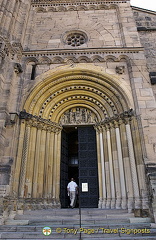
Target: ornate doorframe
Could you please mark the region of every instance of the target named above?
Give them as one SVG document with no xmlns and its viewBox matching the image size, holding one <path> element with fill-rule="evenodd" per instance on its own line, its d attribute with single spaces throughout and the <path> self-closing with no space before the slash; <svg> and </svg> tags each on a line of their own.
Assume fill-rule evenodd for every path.
<svg viewBox="0 0 156 240">
<path fill-rule="evenodd" d="M 96 129 L 98 160 L 99 194 L 99 208 L 127 208 L 130 210 L 134 208 L 147 208 L 147 189 L 145 181 L 144 163 L 143 162 L 138 131 L 138 123 L 137 116 L 132 116 L 130 109 L 134 106 L 130 91 L 120 81 L 118 77 L 108 75 L 98 67 L 90 65 L 79 64 L 73 68 L 65 66 L 55 70 L 51 70 L 44 74 L 38 77 L 36 85 L 27 98 L 23 107 L 29 115 L 27 118 L 21 119 L 21 127 L 18 152 L 15 169 L 13 174 L 14 180 L 12 190 L 14 196 L 26 199 L 31 202 L 37 199 L 47 200 L 52 205 L 59 206 L 60 172 L 61 124 L 63 115 L 73 109 L 84 109 L 93 116 L 95 116 L 94 124 Z"/>
</svg>

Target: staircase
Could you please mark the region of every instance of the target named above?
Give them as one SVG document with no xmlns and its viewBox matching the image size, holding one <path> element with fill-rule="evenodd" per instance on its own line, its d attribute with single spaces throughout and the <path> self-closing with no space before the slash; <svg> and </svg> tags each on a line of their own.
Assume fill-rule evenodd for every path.
<svg viewBox="0 0 156 240">
<path fill-rule="evenodd" d="M 57 240 L 64 239 L 68 240 L 72 239 L 77 240 L 77 239 L 94 240 L 112 240 L 117 239 L 130 240 L 156 240 L 156 228 L 151 228 L 150 218 L 135 218 L 133 214 L 129 213 L 125 210 L 117 210 L 95 209 L 88 209 L 84 208 L 86 209 L 81 209 L 81 229 L 80 226 L 80 218 L 79 209 L 52 209 L 29 211 L 25 211 L 23 215 L 17 215 L 11 220 L 6 221 L 5 225 L 0 226 L 0 239 L 14 239 L 18 240 L 25 239 L 30 240 L 35 239 L 39 240 L 46 239 L 53 239 Z M 43 235 L 42 231 L 44 226 L 48 226 L 52 229 L 52 233 L 48 236 Z"/>
</svg>

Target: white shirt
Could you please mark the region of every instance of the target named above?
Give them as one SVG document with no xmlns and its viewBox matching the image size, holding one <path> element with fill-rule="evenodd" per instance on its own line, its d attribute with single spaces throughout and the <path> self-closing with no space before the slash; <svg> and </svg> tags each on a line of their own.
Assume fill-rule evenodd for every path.
<svg viewBox="0 0 156 240">
<path fill-rule="evenodd" d="M 69 191 L 76 191 L 77 185 L 74 181 L 72 181 L 69 183 L 68 184 L 67 189 L 68 187 Z"/>
</svg>

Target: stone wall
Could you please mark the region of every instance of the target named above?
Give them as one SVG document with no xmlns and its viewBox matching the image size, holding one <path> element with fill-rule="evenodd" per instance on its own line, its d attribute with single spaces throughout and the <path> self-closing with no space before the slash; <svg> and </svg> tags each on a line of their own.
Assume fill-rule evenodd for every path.
<svg viewBox="0 0 156 240">
<path fill-rule="evenodd" d="M 133 10 L 134 16 L 139 34 L 141 43 L 145 50 L 145 55 L 147 59 L 147 64 L 149 72 L 154 72 L 156 68 L 156 13 L 151 11 L 141 11 L 134 8 Z"/>
</svg>

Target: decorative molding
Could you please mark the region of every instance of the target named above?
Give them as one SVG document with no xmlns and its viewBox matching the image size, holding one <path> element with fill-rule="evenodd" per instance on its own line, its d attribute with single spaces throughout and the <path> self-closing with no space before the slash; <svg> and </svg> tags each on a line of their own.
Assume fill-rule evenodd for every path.
<svg viewBox="0 0 156 240">
<path fill-rule="evenodd" d="M 67 6 L 80 5 L 90 5 L 94 4 L 98 5 L 105 4 L 112 4 L 125 3 L 131 1 L 129 0 L 103 0 L 99 1 L 91 0 L 79 0 L 75 2 L 71 0 L 63 1 L 65 0 L 58 0 L 60 1 L 52 0 L 31 0 L 32 7 L 33 6 L 40 6 L 44 5 L 43 6 L 47 5 L 54 6 L 59 5 L 57 6 L 62 6 L 69 5 Z"/>
<path fill-rule="evenodd" d="M 103 120 L 102 121 L 95 124 L 95 128 L 99 129 L 100 127 L 100 130 L 102 126 L 106 127 L 107 129 L 112 127 L 114 128 L 115 126 L 115 128 L 119 126 L 122 122 L 126 124 L 130 122 L 135 115 L 135 113 L 133 109 L 128 109 L 130 110 L 125 111 L 122 113 L 118 114 L 114 114 L 114 116 L 112 117 L 107 117 Z"/>
<path fill-rule="evenodd" d="M 31 61 L 33 61 L 37 64 L 56 64 L 61 63 L 67 64 L 68 62 L 69 61 L 74 63 L 89 62 L 89 63 L 96 62 L 104 62 L 108 61 L 119 62 L 124 60 L 122 59 L 130 60 L 128 59 L 133 57 L 132 54 L 142 52 L 145 50 L 141 47 L 138 48 L 108 48 L 94 49 L 96 48 L 90 49 L 75 49 L 77 48 L 71 49 L 50 50 L 41 50 L 23 51 L 23 61 L 27 63 Z"/>
<path fill-rule="evenodd" d="M 43 130 L 50 131 L 51 128 L 51 131 L 56 133 L 61 131 L 62 129 L 61 125 L 51 121 L 50 120 L 41 118 L 35 115 L 30 114 L 28 113 L 24 110 L 20 112 L 19 117 L 21 119 L 25 119 L 27 122 L 28 126 L 35 127 L 39 128 Z"/>
<path fill-rule="evenodd" d="M 103 98 L 103 104 L 92 97 L 87 95 L 86 96 L 82 96 L 82 95 L 77 93 L 77 95 L 74 94 L 73 96 L 63 98 L 61 101 L 57 102 L 56 103 L 51 110 L 49 115 L 49 119 L 51 119 L 52 115 L 56 109 L 58 107 L 65 102 L 71 100 L 79 99 L 86 100 L 93 102 L 103 111 L 103 115 L 106 117 L 107 117 L 107 113 L 104 105 L 106 102 L 110 108 L 111 108 L 113 113 L 117 113 L 117 109 L 113 102 L 108 96 L 107 94 L 95 88 L 90 87 L 83 85 L 78 85 L 76 86 L 72 86 L 63 88 L 56 92 L 55 92 L 46 99 L 42 105 L 39 113 L 39 117 L 41 117 L 48 104 L 55 98 L 61 94 L 67 92 L 77 90 L 75 91 L 82 90 L 86 90 L 87 92 L 91 91 L 89 92 L 95 93 Z"/>
</svg>

